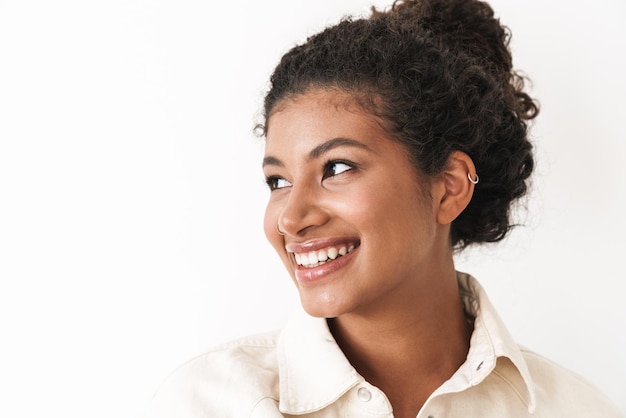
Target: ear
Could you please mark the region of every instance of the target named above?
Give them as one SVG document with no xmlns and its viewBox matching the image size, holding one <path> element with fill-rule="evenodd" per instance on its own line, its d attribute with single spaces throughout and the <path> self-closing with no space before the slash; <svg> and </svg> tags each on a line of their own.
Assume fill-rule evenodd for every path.
<svg viewBox="0 0 626 418">
<path fill-rule="evenodd" d="M 450 156 L 443 171 L 438 176 L 439 190 L 441 190 L 437 215 L 437 221 L 441 224 L 449 224 L 460 215 L 460 214 L 468 205 L 473 195 L 475 183 L 469 179 L 468 174 L 473 179 L 478 179 L 474 164 L 471 158 L 463 152 L 459 151 L 453 151 Z"/>
</svg>

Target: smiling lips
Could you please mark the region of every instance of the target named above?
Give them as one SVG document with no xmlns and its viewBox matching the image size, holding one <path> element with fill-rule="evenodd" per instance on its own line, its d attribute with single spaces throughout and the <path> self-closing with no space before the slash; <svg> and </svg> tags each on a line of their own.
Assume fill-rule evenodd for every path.
<svg viewBox="0 0 626 418">
<path fill-rule="evenodd" d="M 329 247 L 322 249 L 305 253 L 294 253 L 295 260 L 298 265 L 307 268 L 313 268 L 325 264 L 351 252 L 356 248 L 355 244 L 351 244 L 349 245 L 344 245 L 337 247 Z"/>
</svg>

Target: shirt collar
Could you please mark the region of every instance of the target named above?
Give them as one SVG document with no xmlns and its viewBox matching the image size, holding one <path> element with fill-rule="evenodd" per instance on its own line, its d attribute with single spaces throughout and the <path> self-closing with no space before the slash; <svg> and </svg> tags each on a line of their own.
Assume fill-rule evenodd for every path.
<svg viewBox="0 0 626 418">
<path fill-rule="evenodd" d="M 462 390 L 470 386 L 474 386 L 480 383 L 495 369 L 498 362 L 507 359 L 511 362 L 517 371 L 518 385 L 518 391 L 523 396 L 530 413 L 534 411 L 536 403 L 535 386 L 530 375 L 526 362 L 519 347 L 496 312 L 485 291 L 475 278 L 468 274 L 459 272 L 457 278 L 461 297 L 467 316 L 474 319 L 474 330 L 471 337 L 469 350 L 466 362 L 458 370 L 436 393 L 440 390 L 451 392 Z"/>
<path fill-rule="evenodd" d="M 278 352 L 280 395 L 279 407 L 281 412 L 295 415 L 309 413 L 319 410 L 333 403 L 353 387 L 364 381 L 348 361 L 333 337 L 324 318 L 315 318 L 299 310 L 279 335 Z M 444 393 L 460 392 L 483 381 L 496 367 L 499 358 L 508 359 L 515 366 L 520 382 L 521 393 L 531 414 L 535 407 L 535 392 L 533 383 L 525 361 L 520 350 L 493 307 L 484 290 L 472 276 L 464 273 L 457 273 L 460 294 L 468 317 L 474 319 L 474 329 L 466 362 L 460 367 L 454 375 L 432 394 L 431 398 Z"/>
<path fill-rule="evenodd" d="M 279 336 L 277 349 L 278 355 L 280 395 L 279 408 L 281 412 L 291 414 L 301 414 L 310 413 L 321 409 L 333 403 L 353 387 L 364 380 L 351 365 L 333 337 L 324 318 L 314 318 L 300 310 L 285 327 Z"/>
</svg>

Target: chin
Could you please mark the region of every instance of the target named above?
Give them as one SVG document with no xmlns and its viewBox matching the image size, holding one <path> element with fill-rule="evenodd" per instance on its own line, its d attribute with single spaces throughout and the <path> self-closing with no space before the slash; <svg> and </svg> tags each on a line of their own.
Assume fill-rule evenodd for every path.
<svg viewBox="0 0 626 418">
<path fill-rule="evenodd" d="M 305 312 L 314 317 L 323 318 L 334 318 L 344 313 L 346 309 L 336 299 L 333 295 L 327 293 L 313 297 L 308 296 L 301 293 L 300 296 L 301 305 Z"/>
</svg>

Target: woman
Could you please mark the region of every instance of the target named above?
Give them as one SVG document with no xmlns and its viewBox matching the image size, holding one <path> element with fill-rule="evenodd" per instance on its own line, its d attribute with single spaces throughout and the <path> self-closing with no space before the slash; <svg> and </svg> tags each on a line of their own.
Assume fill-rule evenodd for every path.
<svg viewBox="0 0 626 418">
<path fill-rule="evenodd" d="M 537 115 L 538 107 L 524 90 L 523 80 L 514 72 L 508 44 L 509 36 L 486 3 L 473 0 L 397 1 L 388 12 L 373 11 L 369 19 L 345 20 L 317 34 L 285 54 L 273 74 L 264 105 L 266 146 L 263 168 L 271 194 L 265 216 L 265 233 L 295 282 L 305 313 L 293 319 L 281 332 L 245 338 L 217 348 L 187 363 L 169 377 L 155 398 L 150 416 L 177 417 L 269 417 L 292 416 L 329 417 L 525 417 L 529 416 L 618 417 L 618 412 L 586 380 L 515 344 L 475 278 L 455 271 L 453 253 L 470 245 L 502 240 L 511 227 L 509 212 L 514 201 L 525 194 L 534 162 L 526 123 Z"/>
</svg>

